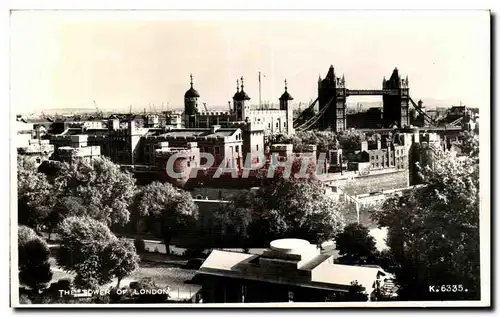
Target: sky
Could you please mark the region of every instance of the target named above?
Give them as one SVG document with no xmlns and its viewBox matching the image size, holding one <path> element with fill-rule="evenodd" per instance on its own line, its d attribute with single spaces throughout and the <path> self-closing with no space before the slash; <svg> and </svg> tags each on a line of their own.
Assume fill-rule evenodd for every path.
<svg viewBox="0 0 500 317">
<path fill-rule="evenodd" d="M 307 102 L 316 98 L 318 76 L 324 77 L 332 64 L 338 77 L 345 75 L 347 89 L 381 89 L 383 76 L 389 77 L 396 66 L 409 80 L 412 99 L 442 100 L 455 104 L 462 103 L 477 107 L 490 107 L 490 36 L 489 13 L 485 11 L 162 11 L 44 11 L 16 11 L 11 14 L 11 62 L 10 73 L 11 107 L 17 112 L 35 112 L 43 109 L 78 108 L 94 108 L 94 101 L 101 110 L 130 109 L 140 111 L 153 105 L 157 109 L 182 108 L 184 92 L 189 88 L 189 74 L 193 74 L 195 87 L 201 95 L 200 100 L 210 109 L 225 107 L 236 91 L 236 80 L 243 76 L 245 89 L 255 105 L 259 102 L 258 71 L 262 73 L 262 101 L 276 102 L 284 90 L 284 79 L 288 81 L 288 90 L 296 101 Z M 369 101 L 374 97 L 353 97 L 349 100 Z"/>
</svg>

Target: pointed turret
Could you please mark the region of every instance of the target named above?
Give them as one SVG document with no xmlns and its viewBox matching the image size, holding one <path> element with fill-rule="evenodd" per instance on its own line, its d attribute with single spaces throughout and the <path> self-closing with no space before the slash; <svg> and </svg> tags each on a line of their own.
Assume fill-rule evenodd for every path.
<svg viewBox="0 0 500 317">
<path fill-rule="evenodd" d="M 285 91 L 279 99 L 281 101 L 286 101 L 293 100 L 293 97 L 288 93 L 287 88 L 287 81 L 285 78 Z"/>
<path fill-rule="evenodd" d="M 193 88 L 193 77 L 191 73 L 190 75 L 190 88 L 185 94 L 185 98 L 196 98 L 200 97 L 199 93 Z"/>
<path fill-rule="evenodd" d="M 240 91 L 239 84 L 239 80 L 238 78 L 236 82 L 237 84 L 237 92 L 234 94 L 233 99 L 234 100 L 240 100 Z"/>
<path fill-rule="evenodd" d="M 242 75 L 241 80 L 241 90 L 239 94 L 240 99 L 238 100 L 250 100 L 250 98 L 246 93 L 244 90 L 244 79 Z"/>
</svg>

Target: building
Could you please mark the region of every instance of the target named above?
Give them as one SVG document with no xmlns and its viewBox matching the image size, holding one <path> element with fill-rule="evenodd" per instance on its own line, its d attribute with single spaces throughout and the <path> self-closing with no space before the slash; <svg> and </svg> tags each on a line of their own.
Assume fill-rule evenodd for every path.
<svg viewBox="0 0 500 317">
<path fill-rule="evenodd" d="M 238 128 L 222 128 L 218 124 L 208 128 L 193 128 L 162 130 L 151 130 L 141 137 L 139 152 L 142 148 L 143 153 L 141 162 L 145 164 L 155 165 L 155 158 L 154 154 L 157 149 L 159 144 L 167 141 L 170 147 L 184 147 L 195 141 L 200 152 L 212 154 L 215 159 L 214 166 L 218 166 L 223 163 L 228 166 L 238 166 L 242 164 L 244 155 L 243 140 L 243 132 Z"/>
<path fill-rule="evenodd" d="M 44 161 L 49 159 L 54 152 L 54 146 L 49 143 L 49 140 L 29 139 L 27 145 L 17 147 L 17 151 L 18 155 L 21 155 L 29 158 L 35 162 L 36 164 L 40 164 Z"/>
<path fill-rule="evenodd" d="M 185 93 L 184 100 L 184 126 L 187 128 L 209 128 L 213 125 L 219 125 L 222 127 L 229 127 L 235 123 L 242 122 L 251 123 L 259 134 L 263 131 L 265 135 L 283 133 L 290 134 L 294 133 L 293 124 L 293 108 L 291 102 L 293 98 L 288 91 L 286 80 L 285 81 L 285 91 L 280 98 L 279 109 L 263 109 L 259 106 L 250 105 L 250 97 L 244 89 L 244 79 L 242 76 L 240 85 L 240 80 L 237 80 L 237 90 L 233 97 L 233 104 L 229 103 L 229 111 L 208 111 L 205 104 L 204 112 L 199 110 L 199 100 L 200 94 L 193 87 L 193 79 L 191 75 L 190 89 Z M 260 130 L 263 126 L 264 130 Z M 251 129 L 249 132 L 255 131 Z"/>
<path fill-rule="evenodd" d="M 70 135 L 70 145 L 66 146 L 62 146 L 58 147 L 54 154 L 54 158 L 59 161 L 66 162 L 72 162 L 81 159 L 91 159 L 96 158 L 101 156 L 100 146 L 94 146 L 88 145 L 88 135 Z"/>
<path fill-rule="evenodd" d="M 379 268 L 333 264 L 333 256 L 321 254 L 319 249 L 305 240 L 297 239 L 283 239 L 272 241 L 269 248 L 259 255 L 213 250 L 199 270 L 201 277 L 203 303 L 298 302 L 324 302 L 334 293 L 347 293 L 352 282 L 357 281 L 362 287 L 367 295 L 373 299 L 376 289 L 383 286 L 383 277 L 388 274 Z"/>
</svg>

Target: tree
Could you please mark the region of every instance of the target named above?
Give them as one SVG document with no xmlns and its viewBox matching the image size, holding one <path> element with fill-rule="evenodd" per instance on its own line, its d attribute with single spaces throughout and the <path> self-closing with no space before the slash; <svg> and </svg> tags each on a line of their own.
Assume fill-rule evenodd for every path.
<svg viewBox="0 0 500 317">
<path fill-rule="evenodd" d="M 32 229 L 25 226 L 20 226 L 18 232 L 18 247 L 19 269 L 19 281 L 33 290 L 37 292 L 42 289 L 46 288 L 47 284 L 52 280 L 52 273 L 49 261 L 50 251 L 45 241 L 38 236 Z"/>
<path fill-rule="evenodd" d="M 292 144 L 295 152 L 300 152 L 304 150 L 307 145 L 317 145 L 317 151 L 325 153 L 329 150 L 336 149 L 340 148 L 336 134 L 332 132 L 306 131 L 297 131 L 294 135 L 282 134 L 278 134 L 270 136 L 269 143 L 272 144 Z"/>
<path fill-rule="evenodd" d="M 174 187 L 168 183 L 153 182 L 141 188 L 136 198 L 136 209 L 139 215 L 149 217 L 159 224 L 159 230 L 155 233 L 163 238 L 165 245 L 167 254 L 170 254 L 170 245 L 171 239 L 179 234 L 184 232 L 194 226 L 194 221 L 197 217 L 197 207 L 189 193 L 180 189 Z"/>
<path fill-rule="evenodd" d="M 327 297 L 326 302 L 368 302 L 368 296 L 365 291 L 364 287 L 359 284 L 358 281 L 352 281 L 349 287 L 348 292 L 341 292 L 343 293 L 338 292 L 334 293 Z"/>
<path fill-rule="evenodd" d="M 343 131 L 338 137 L 340 145 L 340 147 L 346 151 L 351 151 L 360 150 L 361 148 L 361 142 L 366 141 L 366 135 L 359 131 L 353 130 L 355 131 Z"/>
<path fill-rule="evenodd" d="M 18 157 L 17 171 L 18 199 L 18 219 L 19 223 L 33 228 L 38 232 L 43 231 L 43 226 L 55 203 L 54 194 L 54 190 L 44 174 L 40 173 L 36 170 L 36 166 L 33 162 L 22 157 Z"/>
<path fill-rule="evenodd" d="M 463 153 L 464 154 L 468 156 L 477 160 L 479 159 L 479 136 L 477 133 L 465 131 L 460 134 L 459 138 L 461 141 L 461 149 Z"/>
<path fill-rule="evenodd" d="M 342 261 L 348 264 L 365 264 L 369 261 L 373 261 L 376 255 L 375 240 L 369 233 L 369 229 L 364 226 L 356 223 L 353 223 L 346 226 L 342 232 L 338 233 L 335 239 L 336 248 L 343 257 Z"/>
<path fill-rule="evenodd" d="M 116 237 L 105 224 L 87 216 L 82 217 L 69 217 L 63 220 L 58 229 L 61 241 L 61 245 L 57 254 L 57 263 L 65 270 L 76 274 L 75 283 L 77 286 L 88 287 L 93 287 L 111 282 L 114 277 L 118 277 L 119 281 L 129 274 L 137 267 L 138 257 L 132 244 L 117 239 Z"/>
<path fill-rule="evenodd" d="M 109 226 L 116 224 L 125 225 L 129 220 L 129 208 L 136 191 L 135 181 L 130 173 L 121 171 L 119 166 L 115 164 L 106 158 L 97 158 L 90 161 L 84 160 L 80 160 L 70 165 L 66 163 L 54 181 L 54 185 L 58 190 L 60 197 L 76 197 L 74 201 L 85 207 L 85 210 L 78 208 L 78 212 L 84 212 L 86 216 L 103 221 Z"/>
<path fill-rule="evenodd" d="M 109 274 L 117 278 L 117 290 L 120 286 L 120 283 L 122 279 L 129 275 L 138 268 L 140 259 L 136 252 L 136 249 L 133 243 L 126 239 L 122 238 L 120 239 L 116 239 L 108 244 L 105 250 L 105 263 L 108 269 Z"/>
<path fill-rule="evenodd" d="M 396 262 L 401 266 L 395 273 L 400 287 L 400 299 L 416 300 L 478 299 L 480 287 L 479 246 L 479 182 L 478 165 L 474 159 L 455 160 L 447 152 L 438 152 L 433 169 L 426 167 L 421 170 L 425 185 L 406 192 L 401 196 L 388 199 L 381 208 L 372 213 L 380 225 L 388 228 L 388 244 Z M 464 289 L 467 288 L 468 292 L 442 292 L 438 294 L 429 292 L 429 285 L 453 285 L 462 284 Z"/>
<path fill-rule="evenodd" d="M 332 238 L 344 227 L 344 217 L 342 213 L 342 209 L 338 204 L 335 198 L 327 193 L 327 187 L 318 181 L 306 179 L 288 179 L 263 188 L 257 193 L 263 203 L 263 210 L 259 210 L 260 219 L 261 225 L 269 230 L 270 235 L 276 238 L 282 238 L 291 236 L 308 240 L 313 243 L 319 244 Z"/>
<path fill-rule="evenodd" d="M 275 239 L 290 237 L 306 239 L 313 243 L 319 244 L 332 238 L 339 232 L 344 225 L 342 210 L 333 197 L 325 193 L 327 189 L 320 182 L 308 179 L 282 179 L 276 182 L 268 183 L 257 191 L 247 191 L 233 198 L 233 202 L 219 211 L 217 221 L 230 235 L 226 238 L 236 241 L 243 241 L 248 240 L 247 244 L 267 245 L 271 241 Z"/>
<path fill-rule="evenodd" d="M 212 232 L 213 246 L 219 246 L 246 247 L 247 244 L 250 237 L 249 229 L 254 218 L 254 209 L 255 205 L 253 205 L 255 193 L 251 191 L 246 191 L 234 197 L 235 198 L 228 204 L 223 202 L 214 210 L 213 217 L 214 228 Z"/>
</svg>

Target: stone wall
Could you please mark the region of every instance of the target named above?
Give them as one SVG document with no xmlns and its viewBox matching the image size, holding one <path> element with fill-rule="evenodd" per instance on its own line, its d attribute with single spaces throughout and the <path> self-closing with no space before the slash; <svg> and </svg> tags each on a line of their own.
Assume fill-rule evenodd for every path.
<svg viewBox="0 0 500 317">
<path fill-rule="evenodd" d="M 389 171 L 386 173 L 373 174 L 355 177 L 351 179 L 339 179 L 333 182 L 335 185 L 341 187 L 346 194 L 351 195 L 355 195 L 364 194 L 393 189 L 406 187 L 409 186 L 409 173 L 407 169 L 401 170 Z"/>
</svg>

